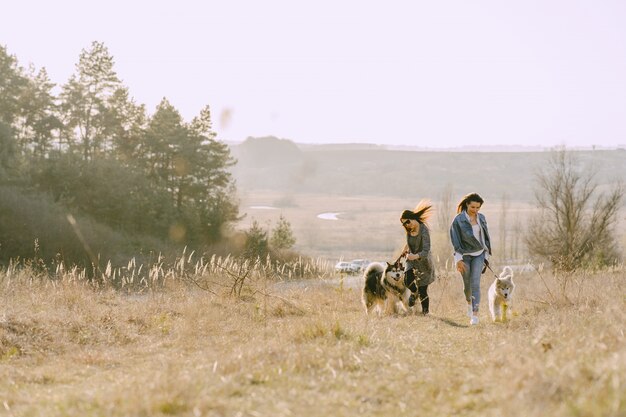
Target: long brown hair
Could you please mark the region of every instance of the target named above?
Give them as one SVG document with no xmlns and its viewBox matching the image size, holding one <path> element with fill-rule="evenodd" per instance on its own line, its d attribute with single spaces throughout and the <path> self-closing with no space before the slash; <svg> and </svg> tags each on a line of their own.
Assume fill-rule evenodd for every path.
<svg viewBox="0 0 626 417">
<path fill-rule="evenodd" d="M 467 206 L 468 206 L 470 202 L 477 202 L 482 205 L 484 201 L 480 196 L 479 194 L 475 193 L 470 193 L 463 197 L 461 201 L 459 203 L 457 209 L 457 214 L 462 212 L 463 211 L 467 210 Z"/>
<path fill-rule="evenodd" d="M 401 215 L 400 219 L 413 219 L 421 223 L 426 223 L 433 213 L 433 208 L 432 204 L 429 200 L 423 199 L 417 205 L 414 210 L 404 210 Z"/>
</svg>

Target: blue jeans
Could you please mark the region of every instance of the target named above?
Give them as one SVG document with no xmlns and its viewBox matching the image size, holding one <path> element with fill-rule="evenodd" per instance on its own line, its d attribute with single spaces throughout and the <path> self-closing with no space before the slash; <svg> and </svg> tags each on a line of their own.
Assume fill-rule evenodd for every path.
<svg viewBox="0 0 626 417">
<path fill-rule="evenodd" d="M 463 260 L 466 270 L 462 275 L 464 286 L 464 291 L 467 303 L 472 302 L 472 309 L 475 313 L 479 311 L 480 297 L 480 285 L 481 273 L 484 266 L 485 252 L 484 252 L 477 256 L 464 255 Z"/>
</svg>

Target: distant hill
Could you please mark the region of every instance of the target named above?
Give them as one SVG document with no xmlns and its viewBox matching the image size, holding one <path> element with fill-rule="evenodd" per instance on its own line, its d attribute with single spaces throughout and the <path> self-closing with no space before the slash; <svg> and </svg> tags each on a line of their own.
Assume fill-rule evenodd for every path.
<svg viewBox="0 0 626 417">
<path fill-rule="evenodd" d="M 321 193 L 343 195 L 409 196 L 413 199 L 425 197 L 437 199 L 447 187 L 452 187 L 455 196 L 473 191 L 478 192 L 486 198 L 499 199 L 505 192 L 511 201 L 528 201 L 533 200 L 536 172 L 549 159 L 550 151 L 506 152 L 477 152 L 409 150 L 390 149 L 384 146 L 363 144 L 320 145 L 300 144 L 267 136 L 267 138 L 250 138 L 243 143 L 230 145 L 233 156 L 240 160 L 232 172 L 241 190 L 269 190 L 290 193 Z M 597 181 L 601 186 L 611 184 L 618 180 L 626 181 L 626 149 L 611 150 L 588 150 L 574 151 L 585 169 L 595 168 L 598 173 Z"/>
</svg>

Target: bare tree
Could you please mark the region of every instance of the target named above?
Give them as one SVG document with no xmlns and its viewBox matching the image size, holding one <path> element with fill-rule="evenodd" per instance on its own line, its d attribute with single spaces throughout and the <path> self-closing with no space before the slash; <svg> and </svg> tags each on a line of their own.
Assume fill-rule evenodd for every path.
<svg viewBox="0 0 626 417">
<path fill-rule="evenodd" d="M 598 187 L 594 180 L 595 172 L 579 169 L 578 162 L 571 153 L 564 149 L 559 149 L 552 154 L 547 166 L 538 172 L 537 176 L 539 188 L 536 192 L 536 200 L 541 211 L 539 216 L 531 220 L 526 240 L 530 254 L 548 259 L 555 268 L 568 271 L 587 266 L 600 266 L 612 263 L 619 259 L 613 229 L 624 191 L 623 184 L 618 181 L 608 192 L 599 192 Z"/>
<path fill-rule="evenodd" d="M 437 216 L 437 224 L 439 229 L 446 232 L 449 228 L 453 218 L 454 214 L 454 204 L 452 200 L 453 196 L 453 187 L 449 182 L 442 191 L 440 195 L 440 203 L 439 208 L 436 212 Z"/>
<path fill-rule="evenodd" d="M 447 183 L 439 195 L 439 204 L 436 208 L 435 212 L 436 216 L 436 227 L 431 233 L 432 249 L 435 263 L 438 267 L 447 266 L 451 258 L 453 251 L 449 236 L 449 231 L 450 225 L 455 214 L 455 206 L 453 200 L 453 184 Z"/>
<path fill-rule="evenodd" d="M 512 235 L 510 247 L 510 258 L 518 260 L 521 258 L 520 249 L 520 242 L 522 234 L 522 222 L 518 215 L 514 220 L 512 230 Z"/>
<path fill-rule="evenodd" d="M 499 242 L 500 240 L 499 248 L 499 252 L 503 258 L 506 258 L 507 238 L 507 221 L 509 206 L 509 202 L 508 195 L 506 192 L 502 194 L 499 228 Z"/>
</svg>

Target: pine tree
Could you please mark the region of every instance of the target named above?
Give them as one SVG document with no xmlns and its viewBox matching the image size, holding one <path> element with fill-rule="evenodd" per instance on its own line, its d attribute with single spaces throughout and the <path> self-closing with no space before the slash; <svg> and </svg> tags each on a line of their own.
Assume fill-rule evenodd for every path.
<svg viewBox="0 0 626 417">
<path fill-rule="evenodd" d="M 194 237 L 207 243 L 212 243 L 220 239 L 224 226 L 238 218 L 238 205 L 234 198 L 236 194 L 234 182 L 228 169 L 235 163 L 226 144 L 215 140 L 216 134 L 212 131 L 209 107 L 207 107 L 189 124 L 184 123 L 178 111 L 164 98 L 159 105 L 156 112 L 149 121 L 142 147 L 148 174 L 156 181 L 160 182 L 170 193 L 172 203 L 187 226 L 201 235 Z"/>
<path fill-rule="evenodd" d="M 266 257 L 268 253 L 268 235 L 267 231 L 263 230 L 259 224 L 258 221 L 254 220 L 250 228 L 245 232 L 246 238 L 244 249 L 244 256 L 251 259 L 261 258 L 262 259 Z"/>
<path fill-rule="evenodd" d="M 54 141 L 60 134 L 64 127 L 58 116 L 58 108 L 55 97 L 51 91 L 56 85 L 51 82 L 44 67 L 35 74 L 34 68 L 31 68 L 27 83 L 19 99 L 20 110 L 16 128 L 19 142 L 23 152 L 31 154 L 38 162 L 47 157 L 53 146 Z"/>
<path fill-rule="evenodd" d="M 107 48 L 103 43 L 93 42 L 90 49 L 81 52 L 77 66 L 77 73 L 62 87 L 61 104 L 65 124 L 68 129 L 71 141 L 77 141 L 85 160 L 91 159 L 97 154 L 110 151 L 112 147 L 112 139 L 116 128 L 107 123 L 111 120 L 111 109 L 110 100 L 115 94 L 118 89 L 122 88 L 121 82 L 114 70 L 114 61 Z"/>
<path fill-rule="evenodd" d="M 115 90 L 112 96 L 107 101 L 109 107 L 106 123 L 109 128 L 114 156 L 126 165 L 133 164 L 135 160 L 142 157 L 140 147 L 147 121 L 145 105 L 138 105 L 130 96 L 127 88 L 122 87 Z"/>
<path fill-rule="evenodd" d="M 28 82 L 23 73 L 23 69 L 19 67 L 16 59 L 13 55 L 9 55 L 5 47 L 0 45 L 0 122 L 4 122 L 5 126 L 12 126 L 19 112 L 20 103 L 19 98 Z"/>
<path fill-rule="evenodd" d="M 291 227 L 291 225 L 285 218 L 281 213 L 277 226 L 273 229 L 272 234 L 270 241 L 271 246 L 275 249 L 280 250 L 290 249 L 297 242 L 294 236 Z"/>
</svg>

